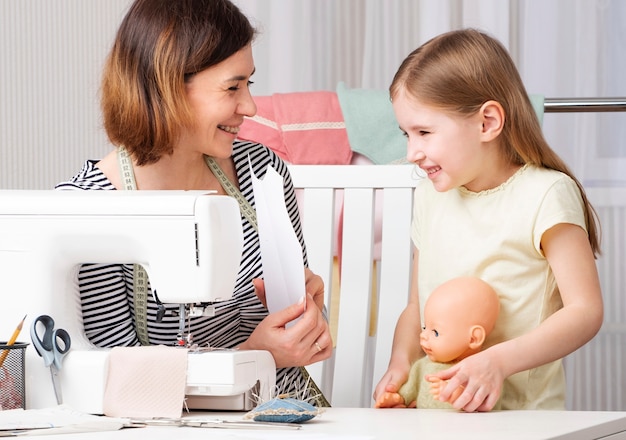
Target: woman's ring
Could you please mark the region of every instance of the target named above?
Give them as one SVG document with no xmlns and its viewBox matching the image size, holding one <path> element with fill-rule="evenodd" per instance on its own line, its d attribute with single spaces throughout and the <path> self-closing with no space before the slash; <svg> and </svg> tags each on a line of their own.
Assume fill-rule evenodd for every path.
<svg viewBox="0 0 626 440">
<path fill-rule="evenodd" d="M 316 348 L 318 352 L 324 351 L 323 350 L 320 345 L 319 345 L 317 341 L 314 344 L 314 345 Z"/>
</svg>

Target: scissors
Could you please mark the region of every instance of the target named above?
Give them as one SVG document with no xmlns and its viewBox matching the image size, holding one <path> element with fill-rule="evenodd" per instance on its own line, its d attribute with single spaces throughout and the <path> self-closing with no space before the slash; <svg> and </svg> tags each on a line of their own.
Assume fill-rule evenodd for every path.
<svg viewBox="0 0 626 440">
<path fill-rule="evenodd" d="M 68 352 L 71 346 L 71 339 L 69 333 L 64 329 L 54 329 L 55 324 L 53 318 L 47 315 L 41 315 L 34 320 L 31 326 L 31 338 L 34 346 L 38 354 L 43 358 L 45 366 L 50 368 L 57 404 L 62 404 L 62 393 L 58 374 L 62 367 L 62 363 L 63 359 Z M 43 339 L 39 334 L 37 324 L 42 323 L 44 327 Z"/>
</svg>

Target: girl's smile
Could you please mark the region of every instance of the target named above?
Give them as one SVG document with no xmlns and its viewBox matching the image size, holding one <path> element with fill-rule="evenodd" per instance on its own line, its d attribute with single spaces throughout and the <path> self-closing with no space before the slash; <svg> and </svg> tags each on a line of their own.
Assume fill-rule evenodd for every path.
<svg viewBox="0 0 626 440">
<path fill-rule="evenodd" d="M 501 119 L 494 117 L 499 105 L 493 101 L 486 102 L 475 113 L 468 115 L 455 114 L 424 103 L 400 89 L 393 99 L 393 108 L 400 127 L 407 138 L 407 160 L 417 165 L 424 171 L 436 190 L 442 192 L 463 186 L 474 193 L 497 187 L 513 175 L 520 166 L 510 164 L 501 153 L 501 147 L 494 137 L 494 133 L 498 133 L 501 126 Z"/>
</svg>

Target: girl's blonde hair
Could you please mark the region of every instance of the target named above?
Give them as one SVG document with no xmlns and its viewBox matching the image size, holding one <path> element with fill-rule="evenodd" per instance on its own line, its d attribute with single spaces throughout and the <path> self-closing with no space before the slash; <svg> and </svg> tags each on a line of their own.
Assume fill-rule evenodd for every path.
<svg viewBox="0 0 626 440">
<path fill-rule="evenodd" d="M 443 111 L 469 116 L 478 111 L 485 102 L 492 100 L 498 102 L 504 108 L 505 120 L 501 135 L 503 152 L 510 162 L 519 165 L 530 164 L 563 172 L 572 178 L 579 188 L 584 204 L 585 220 L 590 244 L 595 256 L 600 253 L 599 223 L 598 216 L 589 201 L 582 185 L 559 156 L 552 150 L 545 139 L 538 119 L 516 67 L 506 48 L 497 40 L 483 32 L 473 29 L 463 29 L 442 34 L 430 40 L 411 53 L 402 63 L 395 75 L 389 89 L 392 100 L 401 89 L 409 96 Z"/>
</svg>

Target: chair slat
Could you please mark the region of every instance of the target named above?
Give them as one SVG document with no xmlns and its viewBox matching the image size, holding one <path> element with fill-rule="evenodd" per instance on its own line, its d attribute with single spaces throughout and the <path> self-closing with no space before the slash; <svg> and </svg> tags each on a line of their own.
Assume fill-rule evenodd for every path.
<svg viewBox="0 0 626 440">
<path fill-rule="evenodd" d="M 418 181 L 412 165 L 343 166 L 321 165 L 290 165 L 293 183 L 297 190 L 310 268 L 324 279 L 327 306 L 331 315 L 336 314 L 336 347 L 330 359 L 307 367 L 309 372 L 334 407 L 372 407 L 372 389 L 387 368 L 397 317 L 407 303 L 410 281 L 411 254 L 410 229 L 414 188 Z M 342 236 L 340 281 L 334 280 L 338 269 L 333 265 L 338 256 L 337 243 L 340 222 Z M 338 292 L 333 292 L 332 285 L 339 285 Z M 375 237 L 382 237 L 380 243 L 375 243 Z M 371 325 L 374 332 L 370 337 Z"/>
</svg>

